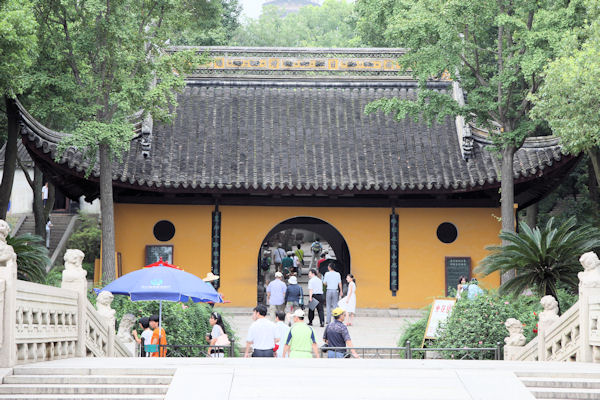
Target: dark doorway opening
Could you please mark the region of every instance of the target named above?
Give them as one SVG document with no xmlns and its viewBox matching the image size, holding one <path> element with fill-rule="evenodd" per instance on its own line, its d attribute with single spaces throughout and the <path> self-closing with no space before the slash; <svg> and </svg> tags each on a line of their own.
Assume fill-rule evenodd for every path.
<svg viewBox="0 0 600 400">
<path fill-rule="evenodd" d="M 304 273 L 298 277 L 298 282 L 305 285 L 308 279 L 306 276 L 312 255 L 310 251 L 310 244 L 318 237 L 323 244 L 324 249 L 329 251 L 331 257 L 333 252 L 333 258 L 329 259 L 323 263 L 323 267 L 329 263 L 333 264 L 335 270 L 341 274 L 343 284 L 345 284 L 345 277 L 350 271 L 351 266 L 350 259 L 350 253 L 345 239 L 335 227 L 326 221 L 313 217 L 301 216 L 284 220 L 271 229 L 266 235 L 261 244 L 257 257 L 257 303 L 266 304 L 265 288 L 268 283 L 274 276 L 275 268 L 272 261 L 268 271 L 261 267 L 262 256 L 266 248 L 271 249 L 276 248 L 278 244 L 282 244 L 284 250 L 293 251 L 297 249 L 297 244 L 301 244 L 305 254 L 305 264 Z M 309 291 L 304 290 L 306 297 Z"/>
</svg>

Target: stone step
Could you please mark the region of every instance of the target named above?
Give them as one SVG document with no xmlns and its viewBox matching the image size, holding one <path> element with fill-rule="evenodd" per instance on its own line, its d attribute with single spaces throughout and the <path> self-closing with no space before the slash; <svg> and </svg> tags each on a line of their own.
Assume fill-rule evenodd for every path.
<svg viewBox="0 0 600 400">
<path fill-rule="evenodd" d="M 0 394 L 166 394 L 169 385 L 145 385 L 141 386 L 129 385 L 112 385 L 90 384 L 38 384 L 30 383 L 26 385 L 8 384 L 0 384 Z"/>
<path fill-rule="evenodd" d="M 169 385 L 173 376 L 157 375 L 129 375 L 125 376 L 119 375 L 12 375 L 4 377 L 2 384 L 28 384 L 32 383 L 43 384 L 110 384 L 141 385 Z"/>
<path fill-rule="evenodd" d="M 146 376 L 150 375 L 159 376 L 173 376 L 176 370 L 175 368 L 125 368 L 127 367 L 121 368 L 117 367 L 113 368 L 62 368 L 40 367 L 22 366 L 13 368 L 13 375 L 99 375 L 103 376 L 110 375 L 123 375 Z"/>
<path fill-rule="evenodd" d="M 598 373 L 584 371 L 578 372 L 554 372 L 550 373 L 537 371 L 516 371 L 515 375 L 520 378 L 533 378 L 535 377 L 544 379 L 548 378 L 549 379 L 557 380 L 565 378 L 594 379 L 600 380 L 600 374 Z"/>
<path fill-rule="evenodd" d="M 4 395 L 0 394 L 0 399 L 4 399 L 19 400 L 23 399 L 30 400 L 42 399 L 61 400 L 73 400 L 77 399 L 86 400 L 134 400 L 138 399 L 143 400 L 164 400 L 165 396 L 161 394 L 159 395 L 151 395 L 147 394 L 139 395 L 109 394 L 70 394 L 16 394 Z"/>
<path fill-rule="evenodd" d="M 563 388 L 532 388 L 531 393 L 538 399 L 558 399 L 581 400 L 596 400 L 600 399 L 600 390 L 594 389 L 585 389 Z"/>
<path fill-rule="evenodd" d="M 521 380 L 527 387 L 538 388 L 570 388 L 593 389 L 600 389 L 600 379 L 571 378 L 539 377 L 533 377 L 531 378 L 521 378 Z"/>
</svg>

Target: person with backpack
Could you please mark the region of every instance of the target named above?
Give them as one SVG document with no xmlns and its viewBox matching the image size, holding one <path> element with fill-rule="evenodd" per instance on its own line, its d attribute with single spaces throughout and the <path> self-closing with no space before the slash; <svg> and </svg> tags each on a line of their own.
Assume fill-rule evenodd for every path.
<svg viewBox="0 0 600 400">
<path fill-rule="evenodd" d="M 316 267 L 316 262 L 318 261 L 318 257 L 323 249 L 322 245 L 319 238 L 315 238 L 317 239 L 311 244 L 311 248 L 312 256 L 310 267 L 309 269 L 314 269 L 312 268 Z"/>
</svg>

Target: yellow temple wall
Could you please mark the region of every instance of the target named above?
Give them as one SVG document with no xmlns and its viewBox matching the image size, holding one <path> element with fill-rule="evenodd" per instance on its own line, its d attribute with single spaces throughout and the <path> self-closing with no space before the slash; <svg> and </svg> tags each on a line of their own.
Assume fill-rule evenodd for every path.
<svg viewBox="0 0 600 400">
<path fill-rule="evenodd" d="M 473 269 L 486 254 L 485 246 L 498 243 L 500 223 L 496 217 L 501 212 L 496 208 L 396 208 L 399 218 L 399 289 L 395 297 L 389 289 L 389 208 L 336 208 L 233 206 L 221 206 L 220 210 L 222 219 L 221 258 L 221 286 L 219 290 L 229 302 L 228 306 L 247 307 L 256 305 L 257 286 L 257 259 L 260 246 L 271 229 L 289 218 L 304 216 L 322 219 L 337 229 L 346 241 L 350 254 L 351 270 L 357 281 L 357 306 L 365 308 L 419 308 L 431 302 L 433 297 L 445 295 L 445 256 L 471 257 Z M 145 264 L 145 245 L 174 245 L 174 264 L 202 278 L 210 271 L 211 218 L 212 206 L 178 205 L 115 204 L 116 251 L 120 253 L 123 273 L 132 272 Z M 171 221 L 175 226 L 176 232 L 171 241 L 159 242 L 153 235 L 154 224 L 162 219 Z M 451 222 L 458 228 L 458 236 L 455 242 L 448 244 L 440 242 L 436 235 L 437 227 L 443 222 Z M 481 287 L 498 287 L 500 279 L 497 273 L 481 280 Z"/>
</svg>

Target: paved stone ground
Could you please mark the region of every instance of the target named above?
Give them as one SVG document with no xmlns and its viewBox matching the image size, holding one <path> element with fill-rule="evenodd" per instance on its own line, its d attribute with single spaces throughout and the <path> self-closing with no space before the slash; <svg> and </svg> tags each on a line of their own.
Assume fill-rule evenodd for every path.
<svg viewBox="0 0 600 400">
<path fill-rule="evenodd" d="M 65 369 L 75 369 L 87 374 L 86 369 L 100 371 L 105 368 L 113 369 L 115 373 L 123 374 L 143 368 L 177 368 L 166 398 L 167 400 L 192 399 L 197 398 L 238 400 L 243 399 L 315 399 L 334 398 L 348 400 L 360 399 L 439 400 L 534 400 L 533 396 L 516 376 L 515 372 L 536 372 L 551 376 L 556 373 L 600 373 L 600 364 L 585 363 L 482 361 L 431 360 L 303 359 L 255 359 L 233 358 L 221 359 L 199 358 L 166 358 L 162 359 L 120 358 L 84 358 L 59 360 L 28 365 L 19 368 L 29 370 L 28 374 L 36 375 L 35 368 L 52 369 L 57 374 L 65 374 Z"/>
<path fill-rule="evenodd" d="M 354 345 L 357 347 L 391 347 L 396 346 L 399 339 L 409 322 L 415 321 L 421 315 L 422 311 L 418 310 L 378 310 L 364 309 L 358 311 L 358 315 L 355 317 L 353 325 L 348 328 Z M 245 340 L 250 324 L 253 322 L 251 317 L 252 313 L 251 308 L 220 308 L 216 307 L 217 310 L 225 315 L 227 319 L 233 326 L 235 330 L 241 346 L 245 346 Z M 324 328 L 319 327 L 318 320 L 318 316 L 315 316 L 313 328 L 317 337 L 318 343 L 321 346 Z"/>
</svg>

